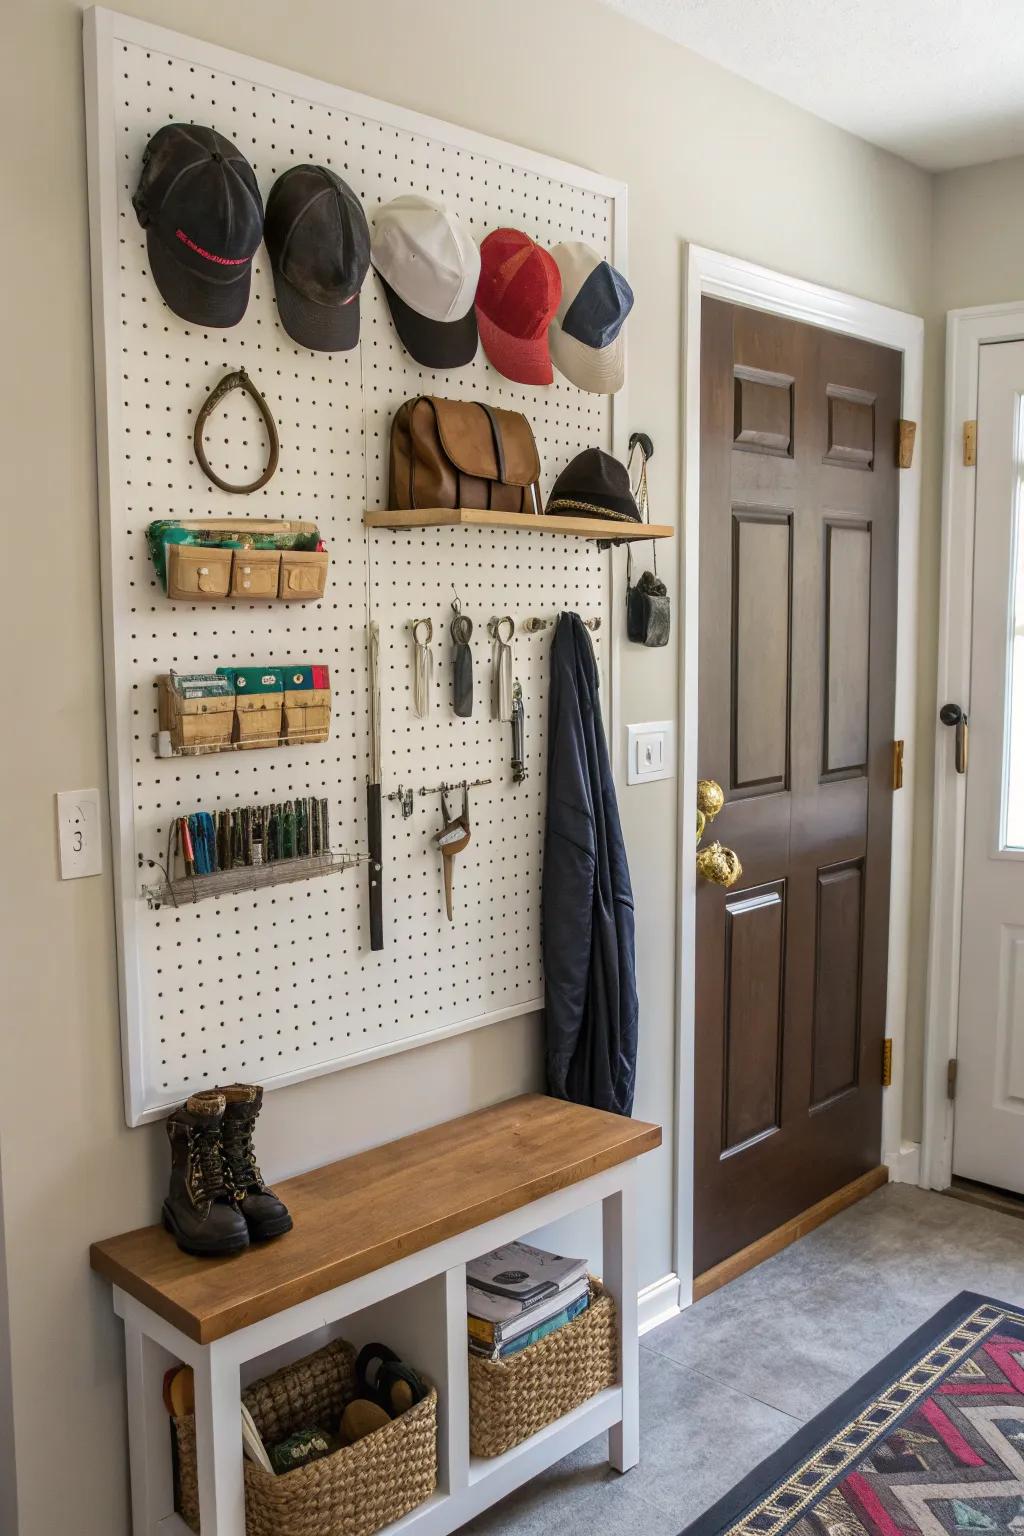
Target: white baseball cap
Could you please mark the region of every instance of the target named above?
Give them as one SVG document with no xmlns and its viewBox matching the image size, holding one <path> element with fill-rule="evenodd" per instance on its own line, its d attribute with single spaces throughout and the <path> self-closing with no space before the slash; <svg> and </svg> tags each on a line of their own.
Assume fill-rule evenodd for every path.
<svg viewBox="0 0 1024 1536">
<path fill-rule="evenodd" d="M 624 383 L 625 353 L 623 326 L 633 304 L 633 293 L 625 278 L 590 246 L 573 240 L 555 245 L 550 251 L 562 278 L 562 298 L 549 330 L 550 357 L 560 372 L 581 390 L 601 394 L 614 394 Z"/>
<path fill-rule="evenodd" d="M 427 367 L 450 369 L 470 363 L 478 347 L 474 303 L 480 271 L 480 255 L 475 242 L 466 227 L 438 201 L 408 193 L 388 203 L 377 212 L 373 228 L 370 259 L 382 281 L 394 323 L 403 344 L 416 361 Z"/>
</svg>

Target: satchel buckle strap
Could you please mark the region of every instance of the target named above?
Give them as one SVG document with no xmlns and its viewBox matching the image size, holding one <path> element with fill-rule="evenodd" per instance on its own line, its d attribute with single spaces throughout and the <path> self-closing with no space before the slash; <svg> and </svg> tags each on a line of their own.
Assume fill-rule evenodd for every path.
<svg viewBox="0 0 1024 1536">
<path fill-rule="evenodd" d="M 492 408 L 484 402 L 479 402 L 481 409 L 485 412 L 491 427 L 494 443 L 498 469 L 498 481 L 506 484 L 506 466 L 502 434 L 500 425 Z"/>
</svg>

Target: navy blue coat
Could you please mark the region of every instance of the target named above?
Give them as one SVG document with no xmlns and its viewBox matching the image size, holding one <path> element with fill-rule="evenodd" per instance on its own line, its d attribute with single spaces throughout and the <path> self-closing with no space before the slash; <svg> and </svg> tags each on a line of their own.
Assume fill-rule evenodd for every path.
<svg viewBox="0 0 1024 1536">
<path fill-rule="evenodd" d="M 632 1113 L 638 1028 L 633 898 L 598 695 L 598 672 L 589 633 L 577 613 L 560 614 L 551 649 L 548 734 L 548 774 L 542 924 L 544 957 L 548 1091 L 554 1096 L 626 1115 Z"/>
</svg>

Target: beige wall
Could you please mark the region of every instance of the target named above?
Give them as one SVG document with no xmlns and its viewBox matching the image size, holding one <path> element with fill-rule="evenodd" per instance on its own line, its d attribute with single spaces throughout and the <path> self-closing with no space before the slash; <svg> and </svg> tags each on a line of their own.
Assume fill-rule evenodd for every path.
<svg viewBox="0 0 1024 1536">
<path fill-rule="evenodd" d="M 0 96 L 8 127 L 5 270 L 4 472 L 10 518 L 6 659 L 29 672 L 5 759 L 3 852 L 18 880 L 5 882 L 4 942 L 10 986 L 0 1082 L 21 1536 L 126 1536 L 127 1518 L 121 1347 L 107 1288 L 88 1273 L 88 1241 L 154 1218 L 166 1163 L 161 1129 L 126 1130 L 122 1116 L 110 877 L 60 884 L 55 875 L 53 791 L 106 783 L 97 562 L 93 401 L 79 7 L 71 0 L 11 0 Z M 690 239 L 919 314 L 929 301 L 931 190 L 929 178 L 584 0 L 438 0 L 433 6 L 406 0 L 248 0 L 244 7 L 199 0 L 135 0 L 131 8 L 147 18 L 592 167 L 630 183 L 630 278 L 638 296 L 631 331 L 633 425 L 649 430 L 658 448 L 652 474 L 657 518 L 676 518 L 680 397 L 679 298 L 683 241 Z M 516 1021 L 272 1094 L 260 1129 L 264 1169 L 275 1177 L 540 1083 L 537 1022 Z M 637 1113 L 671 1125 L 673 1106 L 674 785 L 664 783 L 626 792 L 622 806 L 637 894 L 642 1031 Z M 672 1135 L 643 1176 L 642 1281 L 652 1281 L 672 1269 Z M 676 713 L 675 650 L 622 656 L 624 719 L 665 718 Z"/>
<path fill-rule="evenodd" d="M 951 309 L 1019 299 L 1024 295 L 1024 156 L 946 173 L 934 179 L 934 245 L 932 301 L 938 319 Z"/>
</svg>

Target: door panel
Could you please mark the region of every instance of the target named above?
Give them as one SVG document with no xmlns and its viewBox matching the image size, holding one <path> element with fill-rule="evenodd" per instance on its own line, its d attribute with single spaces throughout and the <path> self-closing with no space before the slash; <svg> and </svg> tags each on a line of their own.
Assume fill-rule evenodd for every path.
<svg viewBox="0 0 1024 1536">
<path fill-rule="evenodd" d="M 826 461 L 862 469 L 873 469 L 875 449 L 875 395 L 831 384 L 827 388 L 828 412 L 828 444 L 825 456 Z"/>
<path fill-rule="evenodd" d="M 740 366 L 734 369 L 734 443 L 737 448 L 758 453 L 789 456 L 792 443 L 793 401 L 791 376 Z"/>
<path fill-rule="evenodd" d="M 954 1174 L 1024 1194 L 1024 855 L 1024 599 L 1024 342 L 985 344 L 980 348 L 969 751 L 966 795 L 960 991 L 953 1157 Z M 953 743 L 950 731 L 948 772 L 953 772 Z"/>
<path fill-rule="evenodd" d="M 733 791 L 763 792 L 784 787 L 788 776 L 791 556 L 791 527 L 787 513 L 750 510 L 733 513 L 733 761 L 731 779 Z"/>
<path fill-rule="evenodd" d="M 725 1063 L 722 1153 L 728 1152 L 777 1128 L 780 1114 L 780 1070 L 782 1035 L 782 988 L 784 969 L 784 887 L 777 885 L 726 902 L 726 930 Z"/>
<path fill-rule="evenodd" d="M 898 484 L 894 450 L 902 379 L 899 353 L 713 300 L 704 300 L 702 328 L 701 559 L 699 754 L 701 776 L 719 780 L 728 797 L 713 834 L 740 854 L 744 875 L 731 891 L 700 882 L 697 907 L 697 967 L 695 1263 L 699 1274 L 879 1163 L 881 1130 L 881 1041 L 884 1033 L 891 808 L 889 774 L 894 698 Z"/>
<path fill-rule="evenodd" d="M 862 861 L 858 861 L 819 870 L 817 888 L 816 970 L 812 1056 L 812 1108 L 819 1105 L 857 1085 L 860 1013 L 860 981 L 863 927 L 863 896 Z"/>
</svg>

